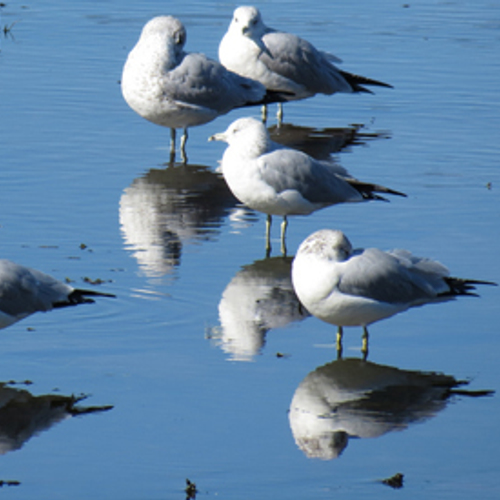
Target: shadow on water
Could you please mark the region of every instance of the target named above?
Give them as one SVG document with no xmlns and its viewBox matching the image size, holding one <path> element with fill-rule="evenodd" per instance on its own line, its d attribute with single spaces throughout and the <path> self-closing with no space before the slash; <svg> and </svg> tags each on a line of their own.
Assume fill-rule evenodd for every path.
<svg viewBox="0 0 500 500">
<path fill-rule="evenodd" d="M 302 307 L 293 289 L 290 272 L 292 257 L 273 257 L 255 261 L 251 264 L 243 266 L 236 274 L 225 288 L 219 303 L 219 316 L 220 326 L 211 328 L 207 334 L 223 351 L 229 354 L 232 360 L 245 361 L 250 361 L 261 352 L 265 344 L 266 335 L 269 330 L 277 328 L 282 328 L 293 322 L 298 322 L 309 316 L 308 312 Z"/>
<path fill-rule="evenodd" d="M 10 383 L 0 382 L 0 455 L 6 454 L 11 451 L 19 450 L 27 441 L 41 432 L 49 429 L 59 422 L 70 417 L 93 413 L 107 411 L 113 408 L 112 406 L 84 406 L 78 405 L 88 396 L 66 396 L 50 394 L 38 396 L 32 395 L 28 390 L 12 387 Z"/>
<path fill-rule="evenodd" d="M 354 125 L 347 127 L 321 129 L 299 126 L 285 123 L 280 126 L 273 126 L 268 129 L 272 140 L 288 147 L 300 150 L 318 160 L 331 160 L 331 155 L 347 149 L 352 146 L 364 145 L 369 141 L 380 139 L 387 139 L 391 137 L 390 133 L 386 132 L 370 132 L 366 130 L 364 125 Z"/>
<path fill-rule="evenodd" d="M 435 372 L 410 371 L 353 358 L 346 358 L 327 363 L 307 375 L 296 389 L 289 409 L 289 422 L 296 444 L 307 457 L 328 460 L 338 458 L 347 446 L 351 438 L 375 438 L 391 432 L 405 430 L 412 424 L 423 422 L 435 416 L 447 406 L 453 396 L 460 395 L 473 397 L 491 395 L 495 391 L 472 391 L 461 389 L 469 382 L 457 380 L 454 377 Z"/>
<path fill-rule="evenodd" d="M 180 265 L 183 246 L 186 242 L 202 242 L 213 241 L 219 234 L 226 217 L 234 213 L 240 214 L 239 203 L 230 191 L 221 175 L 212 171 L 205 165 L 173 164 L 164 169 L 151 169 L 143 176 L 134 180 L 132 184 L 124 190 L 120 200 L 119 215 L 121 228 L 126 248 L 132 252 L 145 276 L 158 277 L 172 273 L 174 269 Z M 242 218 L 251 217 L 250 211 L 243 211 Z"/>
</svg>

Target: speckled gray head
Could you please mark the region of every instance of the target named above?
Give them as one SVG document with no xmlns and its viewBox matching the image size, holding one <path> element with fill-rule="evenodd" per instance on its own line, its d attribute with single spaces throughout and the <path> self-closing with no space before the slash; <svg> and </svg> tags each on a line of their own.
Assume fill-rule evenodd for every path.
<svg viewBox="0 0 500 500">
<path fill-rule="evenodd" d="M 343 261 L 347 259 L 352 254 L 352 245 L 344 233 L 338 230 L 323 229 L 312 234 L 305 239 L 299 247 L 297 254 L 305 255 L 308 254 L 312 254 L 318 257 L 330 260 Z"/>
<path fill-rule="evenodd" d="M 185 44 L 187 36 L 186 31 L 180 20 L 172 16 L 159 16 L 150 20 L 143 28 L 141 35 L 141 39 L 148 39 L 151 37 L 160 37 L 165 39 L 165 44 L 171 40 L 181 51 Z"/>
</svg>

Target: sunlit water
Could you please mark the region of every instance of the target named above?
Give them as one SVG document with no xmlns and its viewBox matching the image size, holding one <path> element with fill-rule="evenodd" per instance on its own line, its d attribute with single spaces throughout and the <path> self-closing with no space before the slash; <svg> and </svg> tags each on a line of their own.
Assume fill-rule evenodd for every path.
<svg viewBox="0 0 500 500">
<path fill-rule="evenodd" d="M 481 289 L 482 296 L 413 310 L 371 326 L 369 363 L 359 363 L 361 330 L 346 330 L 343 362 L 335 361 L 334 328 L 310 317 L 298 306 L 289 281 L 287 262 L 279 258 L 278 223 L 273 228 L 273 260 L 264 260 L 264 217 L 239 206 L 215 171 L 225 146 L 206 139 L 242 115 L 259 116 L 259 109 L 238 110 L 189 132 L 187 167 L 167 166 L 169 132 L 140 118 L 123 101 L 119 87 L 122 66 L 144 23 L 156 14 L 176 14 L 188 30 L 187 49 L 215 56 L 236 4 L 193 2 L 8 2 L 0 11 L 0 225 L 2 256 L 83 285 L 83 277 L 105 281 L 98 289 L 118 295 L 91 305 L 35 315 L 1 332 L 0 480 L 20 482 L 1 489 L 4 497 L 40 499 L 183 498 L 186 478 L 196 483 L 200 498 L 386 498 L 392 491 L 379 480 L 404 473 L 404 486 L 397 494 L 407 498 L 498 498 L 499 396 L 460 391 L 499 390 L 498 288 Z M 318 97 L 284 106 L 286 127 L 274 137 L 320 156 L 330 155 L 357 177 L 406 192 L 409 198 L 329 208 L 308 217 L 291 218 L 287 239 L 290 255 L 310 232 L 327 226 L 342 229 L 356 246 L 402 247 L 443 261 L 458 276 L 499 281 L 499 144 L 500 11 L 494 1 L 336 2 L 262 2 L 259 6 L 268 25 L 298 33 L 345 60 L 342 68 L 394 84 L 394 90 L 380 89 L 373 95 Z M 456 393 L 440 387 L 467 380 Z M 72 412 L 73 405 L 97 411 Z M 83 403 L 67 397 L 88 395 Z"/>
</svg>

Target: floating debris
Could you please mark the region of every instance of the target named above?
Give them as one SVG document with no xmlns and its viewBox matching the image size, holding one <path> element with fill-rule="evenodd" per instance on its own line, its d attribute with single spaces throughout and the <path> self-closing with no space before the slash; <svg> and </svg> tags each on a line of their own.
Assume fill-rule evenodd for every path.
<svg viewBox="0 0 500 500">
<path fill-rule="evenodd" d="M 196 497 L 197 491 L 196 484 L 192 482 L 188 479 L 186 477 L 186 486 L 185 490 L 186 496 L 186 500 L 194 500 Z"/>
<path fill-rule="evenodd" d="M 100 285 L 102 284 L 112 282 L 109 280 L 103 280 L 99 278 L 95 279 L 92 279 L 88 277 L 84 277 L 83 280 L 86 283 L 93 285 Z"/>
<path fill-rule="evenodd" d="M 14 480 L 0 480 L 0 487 L 7 486 L 18 486 L 21 484 L 20 481 Z"/>
<path fill-rule="evenodd" d="M 382 483 L 391 487 L 391 488 L 398 489 L 403 487 L 403 479 L 404 475 L 400 473 L 395 473 L 392 477 L 385 479 L 382 480 Z"/>
</svg>

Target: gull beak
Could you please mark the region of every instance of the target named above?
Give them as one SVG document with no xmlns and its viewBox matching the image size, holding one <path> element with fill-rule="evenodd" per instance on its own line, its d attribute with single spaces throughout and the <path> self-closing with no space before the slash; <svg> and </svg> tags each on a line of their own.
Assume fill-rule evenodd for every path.
<svg viewBox="0 0 500 500">
<path fill-rule="evenodd" d="M 209 137 L 208 141 L 218 141 L 227 142 L 226 138 L 226 134 L 223 132 L 219 133 L 217 133 Z"/>
</svg>

